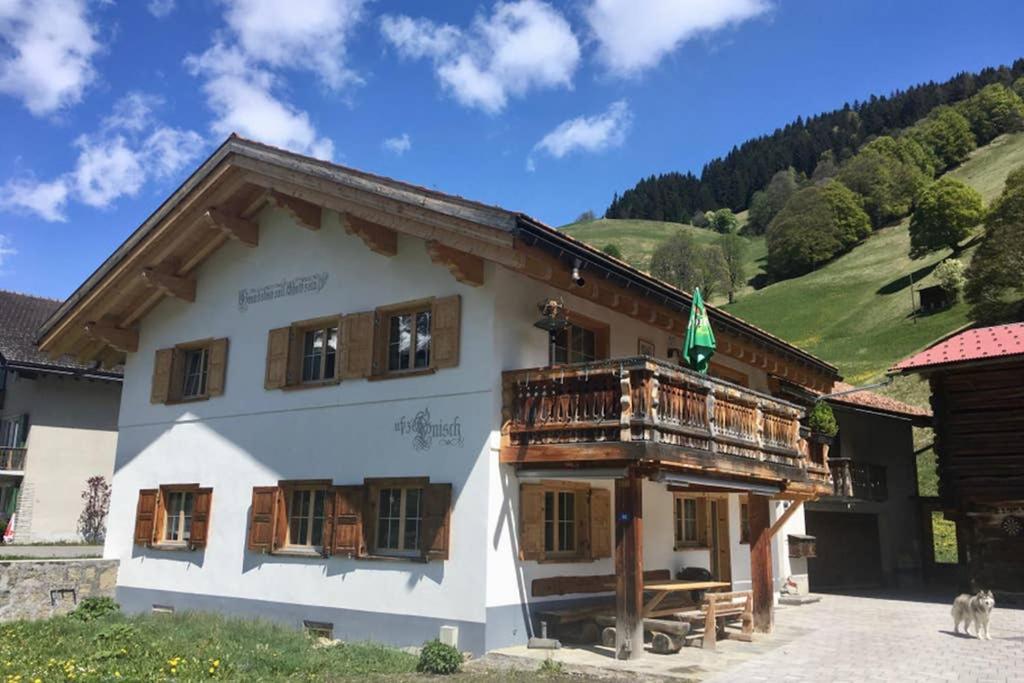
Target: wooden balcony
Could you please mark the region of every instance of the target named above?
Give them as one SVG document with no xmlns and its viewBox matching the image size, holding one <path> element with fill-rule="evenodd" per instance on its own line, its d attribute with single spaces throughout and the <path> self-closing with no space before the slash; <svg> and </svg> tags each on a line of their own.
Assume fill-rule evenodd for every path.
<svg viewBox="0 0 1024 683">
<path fill-rule="evenodd" d="M 883 502 L 888 498 L 886 471 L 885 466 L 856 462 L 848 458 L 833 458 L 829 457 L 828 462 L 833 479 L 833 497 L 852 500 Z"/>
<path fill-rule="evenodd" d="M 0 447 L 0 473 L 18 472 L 19 473 L 24 471 L 26 459 L 27 449 L 23 448 L 12 448 Z"/>
<path fill-rule="evenodd" d="M 702 474 L 741 481 L 773 483 L 788 493 L 811 497 L 833 493 L 823 449 L 801 435 L 800 422 L 804 409 L 785 401 L 648 357 L 632 357 L 591 363 L 503 372 L 504 410 L 502 462 L 520 464 L 590 463 L 635 462 L 649 463 L 655 469 L 693 469 Z"/>
</svg>

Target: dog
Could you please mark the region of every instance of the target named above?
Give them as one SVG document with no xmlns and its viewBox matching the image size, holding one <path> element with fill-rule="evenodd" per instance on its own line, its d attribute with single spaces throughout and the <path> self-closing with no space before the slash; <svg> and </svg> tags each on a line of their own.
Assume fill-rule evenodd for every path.
<svg viewBox="0 0 1024 683">
<path fill-rule="evenodd" d="M 974 623 L 976 636 L 980 639 L 991 640 L 989 629 L 990 616 L 995 604 L 994 596 L 990 590 L 983 590 L 974 595 L 961 594 L 954 601 L 952 609 L 952 616 L 954 620 L 954 632 L 960 634 L 959 627 L 963 622 L 965 635 L 970 635 L 970 625 Z"/>
</svg>

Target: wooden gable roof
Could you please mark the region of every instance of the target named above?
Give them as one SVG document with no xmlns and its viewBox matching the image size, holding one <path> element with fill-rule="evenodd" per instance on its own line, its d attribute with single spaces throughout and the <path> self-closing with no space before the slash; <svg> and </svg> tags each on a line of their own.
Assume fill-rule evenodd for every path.
<svg viewBox="0 0 1024 683">
<path fill-rule="evenodd" d="M 423 239 L 432 261 L 447 267 L 456 279 L 470 285 L 483 285 L 483 261 L 492 262 L 680 335 L 684 334 L 690 300 L 686 294 L 528 216 L 267 146 L 232 135 L 65 301 L 39 329 L 39 348 L 52 356 L 69 354 L 83 362 L 98 360 L 108 367 L 124 362 L 124 354 L 138 349 L 138 324 L 165 296 L 194 301 L 196 269 L 227 240 L 258 248 L 260 231 L 253 217 L 270 202 L 290 212 L 301 229 L 319 230 L 322 209 L 336 210 L 346 231 L 361 238 L 370 250 L 386 255 L 396 254 L 398 232 Z M 838 375 L 835 367 L 725 312 L 708 307 L 719 338 L 719 351 L 819 390 L 827 390 Z M 571 281 L 570 273 L 577 263 L 592 276 L 583 287 Z"/>
</svg>

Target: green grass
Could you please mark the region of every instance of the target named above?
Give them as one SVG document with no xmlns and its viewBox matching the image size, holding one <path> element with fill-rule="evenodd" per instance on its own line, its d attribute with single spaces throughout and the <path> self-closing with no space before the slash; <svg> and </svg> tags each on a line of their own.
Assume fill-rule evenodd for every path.
<svg viewBox="0 0 1024 683">
<path fill-rule="evenodd" d="M 211 614 L 186 613 L 171 615 L 110 615 L 84 623 L 64 616 L 36 622 L 16 622 L 0 625 L 0 675 L 9 681 L 20 675 L 19 681 L 195 681 L 199 680 L 272 681 L 295 678 L 314 680 L 363 679 L 367 677 L 408 674 L 416 670 L 416 656 L 376 644 L 341 644 L 329 647 L 315 647 L 313 640 L 296 630 L 264 622 L 233 619 Z"/>
<path fill-rule="evenodd" d="M 690 234 L 698 244 L 706 245 L 715 244 L 719 236 L 716 232 L 686 224 L 643 220 L 621 219 L 600 219 L 592 222 L 570 224 L 561 228 L 566 233 L 599 249 L 610 243 L 618 246 L 625 261 L 640 270 L 648 271 L 651 255 L 657 246 L 675 232 L 684 231 Z M 745 270 L 750 278 L 763 270 L 766 247 L 763 237 L 747 238 L 748 245 Z M 741 223 L 745 222 L 746 211 L 738 215 L 742 218 Z M 751 288 L 747 287 L 739 291 L 740 296 Z"/>
</svg>

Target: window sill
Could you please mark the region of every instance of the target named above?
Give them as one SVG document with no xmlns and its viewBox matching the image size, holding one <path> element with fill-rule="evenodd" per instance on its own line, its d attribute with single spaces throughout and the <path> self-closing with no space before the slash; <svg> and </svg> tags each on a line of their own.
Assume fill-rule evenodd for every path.
<svg viewBox="0 0 1024 683">
<path fill-rule="evenodd" d="M 329 386 L 337 386 L 342 382 L 341 378 L 334 378 L 332 379 L 311 381 L 288 385 L 282 387 L 282 390 L 287 391 L 293 391 L 319 388 Z"/>
<path fill-rule="evenodd" d="M 305 558 L 310 559 L 325 559 L 324 554 L 320 551 L 312 548 L 308 549 L 298 548 L 283 548 L 272 551 L 272 555 L 276 556 Z"/>
<path fill-rule="evenodd" d="M 437 368 L 430 367 L 411 370 L 389 371 L 382 373 L 369 376 L 367 380 L 374 381 L 431 375 L 437 373 Z"/>
<path fill-rule="evenodd" d="M 694 550 L 710 550 L 709 546 L 705 544 L 675 544 L 673 550 L 677 552 L 679 551 Z"/>
<path fill-rule="evenodd" d="M 149 546 L 150 549 L 162 551 L 191 551 L 195 548 L 186 543 L 164 542 L 154 543 Z"/>
<path fill-rule="evenodd" d="M 169 405 L 175 405 L 193 403 L 210 400 L 211 396 L 207 394 L 205 395 L 197 396 L 174 399 L 170 399 L 164 404 Z"/>
<path fill-rule="evenodd" d="M 394 562 L 399 562 L 426 563 L 430 561 L 421 555 L 395 555 L 375 553 L 360 555 L 355 559 Z"/>
</svg>

